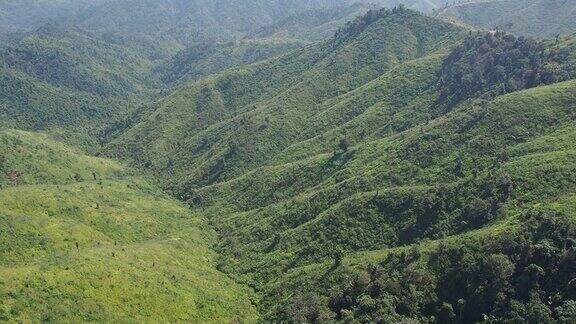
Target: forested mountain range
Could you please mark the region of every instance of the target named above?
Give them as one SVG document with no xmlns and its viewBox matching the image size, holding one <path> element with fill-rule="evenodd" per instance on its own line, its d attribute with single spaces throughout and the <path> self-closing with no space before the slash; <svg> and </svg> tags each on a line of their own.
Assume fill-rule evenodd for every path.
<svg viewBox="0 0 576 324">
<path fill-rule="evenodd" d="M 462 19 L 447 19 L 448 12 L 474 5 L 461 4 L 430 13 L 446 4 L 427 1 L 377 2 L 390 10 L 344 1 L 147 1 L 101 0 L 85 7 L 85 3 L 47 2 L 50 8 L 41 24 L 35 27 L 23 17 L 0 49 L 0 304 L 0 321 L 116 322 L 120 321 L 342 323 L 572 323 L 576 317 L 576 34 L 568 26 L 564 35 L 535 39 L 522 36 L 526 30 L 498 30 Z M 0 4 L 2 14 L 19 6 L 13 2 Z M 484 11 L 466 14 L 480 19 Z"/>
<path fill-rule="evenodd" d="M 532 214 L 529 205 L 556 199 L 573 189 L 572 166 L 561 161 L 549 175 L 552 182 L 569 177 L 555 190 L 545 184 L 533 186 L 544 166 L 569 151 L 547 148 L 534 156 L 523 147 L 554 139 L 556 130 L 568 136 L 574 104 L 574 84 L 569 80 L 575 77 L 573 38 L 541 43 L 501 33 L 472 33 L 453 25 L 402 9 L 372 12 L 342 29 L 330 40 L 272 60 L 196 81 L 179 90 L 143 114 L 141 121 L 107 146 L 105 153 L 152 171 L 160 184 L 208 215 L 223 240 L 217 245 L 222 257 L 220 268 L 261 291 L 265 320 L 281 318 L 297 322 L 356 319 L 362 321 L 425 321 L 445 315 L 457 322 L 457 315 L 442 313 L 462 306 L 460 321 L 475 322 L 488 315 L 500 320 L 518 316 L 523 319 L 548 314 L 511 313 L 509 306 L 499 312 L 489 295 L 460 288 L 443 296 L 446 283 L 414 285 L 415 291 L 386 287 L 372 288 L 372 280 L 385 280 L 379 272 L 369 274 L 362 286 L 349 287 L 336 284 L 339 275 L 346 276 L 346 262 L 364 262 L 366 255 L 386 255 L 401 247 L 411 246 L 415 257 L 389 261 L 418 267 L 427 275 L 417 280 L 441 281 L 442 269 L 418 256 L 447 252 L 452 243 L 484 245 L 503 232 L 524 233 L 517 220 Z M 520 278 L 512 254 L 505 255 L 504 245 L 494 244 L 489 255 L 463 250 L 485 262 L 501 262 L 490 266 L 511 268 L 493 294 L 501 294 L 502 302 L 528 308 L 536 301 L 510 290 Z M 542 270 L 542 280 L 551 280 L 558 268 Z M 540 301 L 557 292 L 534 290 Z M 389 285 L 401 284 L 409 274 L 400 273 Z M 434 240 L 439 249 L 427 250 L 426 240 Z M 485 300 L 481 307 L 476 302 L 466 303 L 476 297 Z M 562 307 L 566 300 L 563 296 L 554 307 Z M 479 282 L 468 289 L 483 289 Z M 354 294 L 363 300 L 348 299 Z M 524 244 L 539 244 L 535 239 Z M 561 313 L 549 314 L 556 319 Z"/>
<path fill-rule="evenodd" d="M 311 40 L 295 35 L 291 37 L 254 36 L 244 39 L 240 38 L 242 32 L 237 31 L 238 38 L 230 38 L 235 33 L 225 32 L 220 43 L 212 39 L 197 39 L 190 46 L 176 40 L 176 33 L 142 22 L 142 26 L 148 26 L 149 31 L 124 30 L 104 24 L 102 28 L 113 28 L 111 32 L 89 25 L 88 20 L 78 18 L 78 22 L 69 22 L 74 16 L 67 11 L 96 10 L 99 2 L 94 2 L 89 6 L 79 3 L 30 1 L 27 15 L 43 14 L 44 20 L 31 20 L 29 25 L 24 18 L 18 19 L 19 24 L 13 24 L 11 20 L 1 21 L 19 31 L 9 34 L 0 48 L 0 67 L 4 70 L 2 74 L 4 95 L 0 104 L 7 103 L 0 113 L 3 117 L 0 123 L 5 126 L 25 128 L 31 130 L 52 130 L 62 138 L 87 147 L 96 147 L 110 131 L 106 125 L 124 124 L 132 113 L 147 102 L 176 86 L 190 80 L 229 68 L 259 61 L 303 46 Z M 347 21 L 341 17 L 352 18 L 366 11 L 368 7 L 358 6 L 316 10 L 305 14 L 309 22 L 306 26 L 316 29 L 319 34 L 328 35 Z M 9 1 L 0 6 L 17 17 L 24 17 L 25 5 Z M 295 31 L 303 27 L 295 20 L 286 30 Z M 79 130 L 82 134 L 81 139 L 65 134 Z M 115 14 L 123 14 L 132 19 L 137 19 L 126 9 Z M 173 12 L 175 8 L 169 9 L 164 8 L 173 2 L 162 4 L 164 9 Z M 116 5 L 130 7 L 120 0 Z M 113 10 L 108 6 L 102 6 L 100 10 Z M 125 20 L 118 18 L 110 18 L 120 22 Z M 143 6 L 141 14 L 148 13 Z M 166 18 L 165 22 L 174 23 L 171 19 Z M 214 30 L 207 25 L 202 25 L 207 29 Z M 154 33 L 158 28 L 162 33 Z"/>
<path fill-rule="evenodd" d="M 98 147 L 97 138 L 102 128 L 131 111 L 147 98 L 152 98 L 158 83 L 151 76 L 152 65 L 148 58 L 128 48 L 108 43 L 96 36 L 77 29 L 50 28 L 46 27 L 20 37 L 0 51 L 0 94 L 0 125 L 32 130 L 53 130 L 77 144 L 94 149 Z"/>
<path fill-rule="evenodd" d="M 573 33 L 576 27 L 576 2 L 567 0 L 500 0 L 496 1 L 471 1 L 449 7 L 438 12 L 441 17 L 465 23 L 478 28 L 487 29 L 498 29 L 519 35 L 537 37 L 553 37 Z"/>
</svg>

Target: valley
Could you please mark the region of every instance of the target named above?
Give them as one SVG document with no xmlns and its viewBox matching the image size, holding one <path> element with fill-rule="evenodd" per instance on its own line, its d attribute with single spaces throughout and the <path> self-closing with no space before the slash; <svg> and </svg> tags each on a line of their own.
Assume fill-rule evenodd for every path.
<svg viewBox="0 0 576 324">
<path fill-rule="evenodd" d="M 576 27 L 563 23 L 575 18 L 569 2 L 523 4 L 510 0 L 447 5 L 432 1 L 380 1 L 374 4 L 339 1 L 229 1 L 225 7 L 213 2 L 102 0 L 92 4 L 64 1 L 46 6 L 30 0 L 30 16 L 45 17 L 46 21 L 4 19 L 2 13 L 23 10 L 18 4 L 0 5 L 0 25 L 11 27 L 0 49 L 0 321 L 15 322 L 367 323 L 571 323 L 576 317 Z M 532 19 L 529 27 L 518 22 L 519 15 Z"/>
</svg>

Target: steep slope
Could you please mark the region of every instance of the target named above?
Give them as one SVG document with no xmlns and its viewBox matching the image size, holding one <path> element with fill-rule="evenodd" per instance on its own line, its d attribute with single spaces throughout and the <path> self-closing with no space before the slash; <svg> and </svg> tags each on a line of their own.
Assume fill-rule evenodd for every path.
<svg viewBox="0 0 576 324">
<path fill-rule="evenodd" d="M 572 200 L 576 186 L 573 144 L 570 140 L 576 99 L 575 82 L 569 82 L 498 97 L 492 101 L 466 104 L 445 116 L 409 129 L 398 135 L 368 141 L 348 151 L 315 156 L 302 161 L 258 169 L 251 173 L 228 182 L 204 188 L 194 193 L 190 204 L 211 211 L 213 222 L 224 239 L 219 245 L 222 253 L 229 257 L 220 262 L 224 268 L 264 291 L 262 308 L 270 319 L 290 316 L 290 309 L 298 310 L 298 303 L 305 303 L 298 294 L 313 291 L 326 298 L 319 308 L 327 307 L 335 283 L 341 281 L 333 269 L 339 267 L 343 255 L 365 250 L 401 247 L 432 239 L 450 243 L 460 236 L 459 244 L 474 244 L 478 238 L 485 245 L 501 232 L 532 231 L 517 225 L 517 214 L 527 215 L 532 205 L 540 205 L 546 211 L 554 206 L 553 201 L 569 199 L 557 205 L 561 209 Z M 404 316 L 395 320 L 419 319 L 439 313 L 417 308 L 405 313 L 399 309 L 418 304 L 412 295 L 390 305 Z M 553 281 L 558 270 L 537 259 L 531 261 L 546 269 L 542 280 Z M 466 308 L 472 319 L 465 322 L 478 321 L 485 306 L 473 304 Z M 379 313 L 357 301 L 358 307 L 350 310 L 357 316 L 364 313 L 373 317 Z M 557 216 L 559 222 L 574 224 L 574 212 L 569 210 Z M 343 320 L 345 306 L 331 305 L 327 310 Z M 554 245 L 560 250 L 573 233 L 564 232 Z M 496 253 L 504 253 L 508 242 L 501 241 L 490 249 Z M 439 284 L 432 293 L 440 295 L 450 282 Z M 437 305 L 433 296 L 423 300 L 432 310 Z M 554 294 L 554 289 L 543 287 L 542 299 Z M 389 299 L 400 298 L 400 292 L 390 288 Z M 426 252 L 432 245 L 424 243 L 413 246 Z M 575 274 L 573 267 L 566 275 L 565 286 Z M 402 268 L 386 261 L 384 265 L 398 271 Z M 571 297 L 566 295 L 554 304 L 558 306 Z M 537 143 L 545 141 L 556 143 L 545 147 Z M 444 275 L 443 268 L 437 268 L 437 276 Z M 530 298 L 522 297 L 519 302 L 527 303 Z M 459 295 L 466 300 L 471 296 Z M 322 264 L 319 271 L 315 265 Z"/>
<path fill-rule="evenodd" d="M 222 43 L 215 43 L 210 41 L 192 45 L 179 52 L 167 61 L 156 68 L 165 82 L 176 82 L 180 84 L 211 74 L 265 60 L 301 47 L 310 42 L 323 41 L 332 37 L 336 30 L 367 11 L 373 6 L 354 4 L 356 5 L 328 8 L 314 9 L 296 13 L 287 18 L 261 28 L 240 39 Z"/>
<path fill-rule="evenodd" d="M 537 37 L 554 37 L 559 34 L 563 35 L 576 32 L 576 5 L 573 1 L 557 0 L 502 0 L 498 1 L 484 1 L 468 3 L 453 6 L 440 12 L 440 16 L 448 19 L 462 22 L 478 28 L 487 29 L 500 29 L 518 35 Z"/>
<path fill-rule="evenodd" d="M 248 35 L 251 38 L 257 38 L 292 39 L 309 42 L 318 41 L 330 38 L 339 28 L 355 18 L 364 14 L 370 9 L 377 9 L 372 5 L 368 5 L 357 3 L 351 6 L 347 6 L 328 8 L 314 9 L 294 14 L 284 19 L 259 29 Z"/>
<path fill-rule="evenodd" d="M 189 193 L 190 187 L 222 181 L 241 174 L 254 167 L 269 163 L 272 157 L 290 145 L 316 136 L 323 126 L 314 121 L 323 117 L 332 100 L 374 79 L 404 62 L 435 52 L 441 52 L 459 39 L 461 31 L 454 26 L 402 9 L 393 11 L 375 11 L 347 26 L 330 41 L 315 45 L 263 63 L 225 72 L 190 84 L 158 103 L 154 109 L 141 117 L 142 121 L 108 146 L 109 154 L 130 159 L 139 165 L 149 167 L 165 183 Z"/>
<path fill-rule="evenodd" d="M 62 138 L 93 151 L 97 149 L 98 134 L 104 126 L 131 112 L 138 105 L 152 96 L 156 87 L 155 81 L 150 76 L 152 66 L 148 59 L 123 46 L 113 45 L 96 36 L 74 29 L 68 29 L 45 27 L 33 33 L 26 34 L 0 51 L 0 126 L 32 130 L 50 130 L 62 134 Z"/>
<path fill-rule="evenodd" d="M 122 166 L 110 160 L 89 157 L 54 141 L 44 135 L 19 131 L 4 130 L 0 134 L 0 317 L 4 321 L 81 321 L 147 321 L 226 322 L 257 317 L 246 290 L 215 269 L 215 255 L 210 248 L 214 235 L 203 219 L 152 186 L 144 179 L 133 176 Z"/>
<path fill-rule="evenodd" d="M 503 303 L 512 301 L 529 308 L 530 295 L 503 289 L 507 284 L 523 286 L 522 271 L 532 263 L 542 268 L 540 291 L 534 291 L 542 301 L 569 287 L 569 282 L 576 273 L 560 255 L 569 251 L 576 224 L 572 207 L 576 180 L 574 176 L 573 114 L 576 107 L 575 82 L 571 81 L 499 97 L 489 102 L 462 106 L 445 116 L 392 137 L 366 143 L 354 148 L 338 173 L 331 173 L 320 158 L 308 161 L 307 169 L 327 173 L 324 182 L 309 186 L 291 199 L 278 199 L 276 203 L 252 210 L 233 213 L 220 210 L 214 213 L 226 220 L 221 231 L 228 240 L 220 246 L 235 260 L 238 255 L 247 257 L 229 263 L 233 273 L 241 273 L 259 283 L 275 277 L 265 289 L 264 306 L 270 317 L 315 316 L 295 309 L 312 290 L 317 309 L 343 320 L 347 315 L 362 321 L 376 321 L 384 315 L 390 321 L 413 320 L 426 321 L 431 316 L 439 317 L 442 304 L 447 302 L 456 309 L 459 299 L 476 301 L 462 306 L 466 324 L 480 321 L 484 313 L 499 321 L 514 313 L 510 307 L 495 311 L 494 301 L 479 283 L 450 278 L 449 271 L 469 271 L 467 277 L 481 276 L 483 270 L 453 263 L 449 266 L 438 262 L 466 262 L 434 259 L 447 252 L 477 260 L 487 257 L 491 254 L 509 254 L 513 273 L 504 278 L 506 285 L 501 284 Z M 549 258 L 525 255 L 513 257 L 519 251 L 510 247 L 517 244 L 526 249 L 536 249 L 547 240 L 558 252 Z M 365 280 L 358 287 L 348 286 L 350 268 L 341 264 L 359 265 L 369 273 L 361 272 L 357 280 Z M 298 179 L 295 168 L 287 165 L 283 168 L 277 165 L 274 179 Z M 238 183 L 215 195 L 204 198 L 242 196 L 242 178 Z M 573 298 L 574 294 L 565 292 L 556 296 L 551 309 Z M 360 298 L 363 293 L 383 302 L 383 306 L 364 304 Z M 264 186 L 274 187 L 275 182 L 258 181 Z M 521 321 L 530 318 L 528 314 L 519 313 Z M 385 280 L 390 285 L 378 286 L 378 280 Z M 372 262 L 385 269 L 368 268 Z M 259 174 L 273 175 L 267 170 L 259 170 Z M 367 254 L 356 251 L 380 249 Z M 342 261 L 343 255 L 350 254 L 350 260 Z M 291 300 L 287 305 L 276 300 Z M 556 274 L 565 270 L 561 280 Z M 255 272 L 262 276 L 251 277 Z"/>
<path fill-rule="evenodd" d="M 194 82 L 159 102 L 154 109 L 143 113 L 139 122 L 107 147 L 105 152 L 149 169 L 165 187 L 187 200 L 194 210 L 203 210 L 219 234 L 219 268 L 262 293 L 260 308 L 266 321 L 310 322 L 336 320 L 346 322 L 455 322 L 475 323 L 487 317 L 497 321 L 513 318 L 520 321 L 560 319 L 567 315 L 574 296 L 569 288 L 576 274 L 572 262 L 573 197 L 576 184 L 572 136 L 576 98 L 574 37 L 538 42 L 501 33 L 467 33 L 454 26 L 403 9 L 371 12 L 340 30 L 332 40 L 266 62 L 227 72 Z M 529 271 L 538 273 L 542 287 L 524 289 Z M 552 253 L 542 257 L 518 252 L 539 248 L 543 243 Z M 462 275 L 452 287 L 444 265 Z M 365 269 L 356 276 L 351 268 Z M 539 143 L 550 143 L 548 148 L 539 148 Z"/>
<path fill-rule="evenodd" d="M 304 44 L 301 40 L 253 38 L 255 39 L 245 39 L 223 43 L 206 43 L 190 46 L 185 49 L 180 51 L 166 62 L 155 68 L 163 82 L 173 85 L 180 85 L 205 76 L 233 68 L 237 68 L 274 57 L 302 47 Z"/>
<path fill-rule="evenodd" d="M 75 90 L 105 97 L 142 91 L 145 86 L 151 86 L 153 80 L 148 80 L 147 76 L 152 64 L 145 58 L 121 46 L 112 45 L 95 36 L 77 29 L 67 29 L 46 26 L 23 38 L 16 44 L 7 48 L 2 52 L 0 57 L 7 67 L 20 71 L 45 82 Z"/>
</svg>

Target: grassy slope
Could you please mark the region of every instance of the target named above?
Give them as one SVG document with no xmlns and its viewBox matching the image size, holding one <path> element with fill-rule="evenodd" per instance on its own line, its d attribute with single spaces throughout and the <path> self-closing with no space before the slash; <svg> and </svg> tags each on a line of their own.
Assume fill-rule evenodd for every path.
<svg viewBox="0 0 576 324">
<path fill-rule="evenodd" d="M 241 39 L 217 44 L 197 44 L 185 49 L 158 67 L 157 70 L 166 82 L 176 82 L 180 84 L 211 74 L 265 60 L 301 47 L 308 43 L 322 41 L 331 38 L 336 30 L 371 8 L 367 5 L 355 4 L 356 5 L 328 8 L 314 9 L 296 13 L 287 18 L 263 27 L 250 33 Z"/>
<path fill-rule="evenodd" d="M 349 255 L 349 264 L 355 265 L 377 260 L 390 253 L 415 246 L 425 251 L 448 242 L 487 240 L 493 235 L 514 230 L 520 214 L 537 203 L 549 208 L 554 201 L 570 201 L 576 185 L 573 147 L 567 139 L 571 138 L 576 96 L 574 81 L 518 92 L 488 100 L 467 100 L 445 114 L 437 114 L 437 74 L 446 52 L 422 45 L 433 39 L 458 38 L 459 31 L 419 16 L 407 18 L 401 12 L 398 16 L 386 17 L 332 47 L 327 56 L 325 47 L 311 47 L 271 61 L 224 73 L 194 83 L 165 99 L 136 126 L 108 148 L 110 153 L 129 158 L 143 166 L 152 168 L 163 184 L 184 195 L 192 206 L 207 213 L 222 238 L 217 247 L 224 254 L 219 266 L 258 289 L 263 295 L 261 309 L 269 319 L 277 318 L 285 304 L 297 291 L 318 290 L 325 295 L 340 277 L 332 274 L 335 251 Z M 420 38 L 417 31 L 419 23 L 437 26 L 437 35 Z M 530 152 L 543 140 L 566 146 L 541 152 Z M 345 151 L 338 149 L 338 141 L 345 137 L 352 146 Z M 485 219 L 478 220 L 474 210 L 489 209 Z M 391 54 L 380 42 L 403 51 Z M 571 37 L 559 42 L 570 48 Z M 378 58 L 376 63 L 360 53 Z M 303 66 L 310 69 L 307 73 L 297 69 Z M 510 182 L 515 190 L 507 194 Z M 451 42 L 441 43 L 449 50 Z M 463 173 L 456 175 L 457 164 Z M 400 24 L 394 18 L 404 18 Z M 364 75 L 369 69 L 374 75 Z"/>
<path fill-rule="evenodd" d="M 254 319 L 256 315 L 249 296 L 249 292 L 215 269 L 215 254 L 210 248 L 215 235 L 201 217 L 159 191 L 143 179 L 131 175 L 120 165 L 110 160 L 88 157 L 43 135 L 18 131 L 5 130 L 0 133 L 0 167 L 2 178 L 0 185 L 0 290 L 0 316 L 3 320 L 30 321 L 158 321 L 219 322 L 239 319 Z"/>
<path fill-rule="evenodd" d="M 138 164 L 152 168 L 159 178 L 175 187 L 194 186 L 194 183 L 212 183 L 237 176 L 254 167 L 269 163 L 272 157 L 291 145 L 315 136 L 324 119 L 329 118 L 327 110 L 341 95 L 370 81 L 402 63 L 436 51 L 442 51 L 460 37 L 460 29 L 406 10 L 396 14 L 389 14 L 357 35 L 344 35 L 340 38 L 312 46 L 269 61 L 216 75 L 191 84 L 163 100 L 138 124 L 107 148 L 108 153 L 132 160 Z M 350 118 L 353 112 L 342 112 L 342 118 Z"/>
<path fill-rule="evenodd" d="M 441 16 L 450 19 L 463 22 L 472 26 L 485 29 L 492 29 L 496 27 L 518 35 L 537 37 L 553 37 L 559 34 L 568 34 L 576 32 L 576 6 L 573 2 L 560 0 L 551 0 L 547 1 L 541 0 L 506 0 L 502 1 L 491 1 L 459 5 L 453 7 L 442 12 Z"/>
<path fill-rule="evenodd" d="M 152 66 L 146 58 L 125 47 L 108 43 L 96 36 L 74 29 L 45 28 L 35 33 L 29 34 L 2 50 L 0 62 L 0 126 L 32 130 L 50 130 L 68 142 L 76 144 L 92 151 L 98 148 L 97 136 L 102 127 L 117 120 L 131 111 L 144 100 L 152 95 L 153 81 L 146 79 Z"/>
</svg>

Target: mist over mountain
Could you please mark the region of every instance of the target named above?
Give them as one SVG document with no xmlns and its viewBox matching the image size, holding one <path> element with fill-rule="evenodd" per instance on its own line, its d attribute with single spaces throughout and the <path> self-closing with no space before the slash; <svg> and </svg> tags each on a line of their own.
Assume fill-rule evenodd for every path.
<svg viewBox="0 0 576 324">
<path fill-rule="evenodd" d="M 478 28 L 487 29 L 498 29 L 524 36 L 541 37 L 553 37 L 573 33 L 576 27 L 576 2 L 563 0 L 501 0 L 497 1 L 473 1 L 452 6 L 439 11 L 442 17 L 462 22 Z"/>
</svg>

